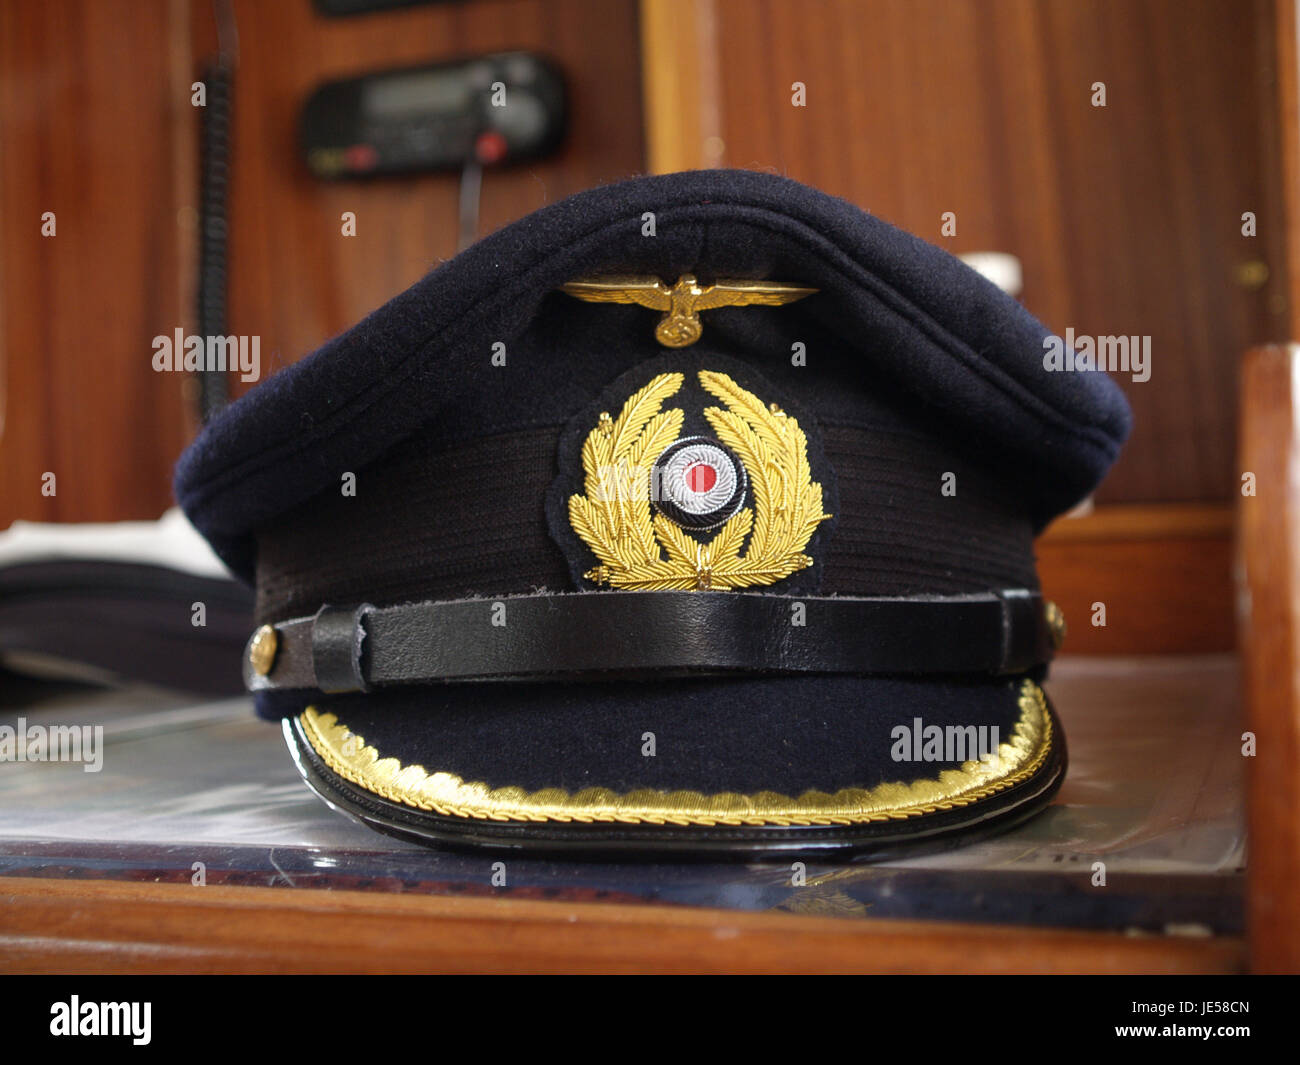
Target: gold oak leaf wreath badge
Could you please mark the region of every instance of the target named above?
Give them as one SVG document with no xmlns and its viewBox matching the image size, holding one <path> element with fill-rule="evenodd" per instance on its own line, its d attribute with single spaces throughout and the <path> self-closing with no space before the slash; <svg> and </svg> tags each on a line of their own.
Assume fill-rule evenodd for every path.
<svg viewBox="0 0 1300 1065">
<path fill-rule="evenodd" d="M 569 518 L 574 531 L 590 548 L 601 564 L 584 574 L 591 581 L 614 588 L 648 591 L 728 589 L 772 584 L 813 563 L 803 552 L 818 525 L 831 516 L 823 512 L 822 486 L 811 479 L 806 436 L 795 418 L 765 404 L 725 374 L 701 370 L 698 377 L 703 388 L 727 407 L 707 407 L 703 413 L 720 441 L 740 457 L 749 476 L 754 507 L 744 506 L 725 522 L 711 541 L 702 544 L 651 505 L 652 473 L 656 459 L 678 438 L 684 416 L 680 409 L 661 410 L 664 401 L 679 391 L 684 380 L 682 373 L 662 373 L 627 399 L 617 419 L 604 412 L 582 447 L 584 494 L 569 497 Z"/>
</svg>

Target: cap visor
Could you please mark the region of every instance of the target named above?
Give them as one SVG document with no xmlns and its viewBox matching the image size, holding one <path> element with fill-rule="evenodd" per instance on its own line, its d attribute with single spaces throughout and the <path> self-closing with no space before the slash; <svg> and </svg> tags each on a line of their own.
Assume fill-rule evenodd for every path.
<svg viewBox="0 0 1300 1065">
<path fill-rule="evenodd" d="M 840 676 L 669 680 L 658 683 L 463 684 L 324 698 L 284 724 L 303 777 L 329 802 L 379 829 L 429 842 L 537 849 L 557 853 L 607 851 L 747 856 L 794 851 L 893 854 L 911 844 L 957 843 L 1026 817 L 1047 803 L 1064 773 L 1065 753 L 1060 725 L 1039 686 L 1026 677 L 975 681 Z"/>
</svg>

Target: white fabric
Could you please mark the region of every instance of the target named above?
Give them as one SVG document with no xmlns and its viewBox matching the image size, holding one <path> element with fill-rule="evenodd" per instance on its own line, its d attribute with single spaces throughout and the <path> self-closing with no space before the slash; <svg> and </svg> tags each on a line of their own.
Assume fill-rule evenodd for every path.
<svg viewBox="0 0 1300 1065">
<path fill-rule="evenodd" d="M 0 533 L 0 566 L 65 559 L 104 560 L 156 565 L 204 577 L 228 578 L 232 575 L 178 508 L 170 508 L 158 521 L 129 521 L 99 524 L 93 523 L 73 524 L 15 521 L 7 531 Z"/>
</svg>

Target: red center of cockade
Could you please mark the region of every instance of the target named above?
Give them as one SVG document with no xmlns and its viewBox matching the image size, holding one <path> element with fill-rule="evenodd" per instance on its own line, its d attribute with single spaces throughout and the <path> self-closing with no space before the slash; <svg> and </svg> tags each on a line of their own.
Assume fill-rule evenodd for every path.
<svg viewBox="0 0 1300 1065">
<path fill-rule="evenodd" d="M 685 478 L 687 486 L 692 492 L 701 493 L 709 491 L 717 482 L 717 471 L 711 466 L 702 462 L 697 462 L 687 469 Z"/>
</svg>

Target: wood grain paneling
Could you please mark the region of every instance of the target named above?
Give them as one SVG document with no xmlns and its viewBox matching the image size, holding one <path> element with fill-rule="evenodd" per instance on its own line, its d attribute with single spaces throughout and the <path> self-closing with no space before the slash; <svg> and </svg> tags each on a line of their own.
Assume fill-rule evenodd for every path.
<svg viewBox="0 0 1300 1065">
<path fill-rule="evenodd" d="M 11 972 L 212 972 L 699 973 L 1003 973 L 1122 972 L 1177 973 L 1240 972 L 1246 963 L 1240 939 L 1144 936 L 914 921 L 869 920 L 737 912 L 651 905 L 635 906 L 397 895 L 377 893 L 8 878 L 0 883 L 0 970 Z"/>
<path fill-rule="evenodd" d="M 1300 345 L 1261 348 L 1248 353 L 1243 372 L 1241 431 L 1241 463 L 1256 476 L 1256 494 L 1240 498 L 1241 564 L 1239 584 L 1247 725 L 1256 738 L 1255 756 L 1248 759 L 1249 828 L 1251 841 L 1248 928 L 1253 968 L 1263 972 L 1300 972 L 1300 807 L 1300 428 Z"/>
<path fill-rule="evenodd" d="M 307 3 L 267 4 L 236 0 L 240 53 L 236 85 L 232 235 L 231 329 L 261 337 L 263 360 L 275 365 L 293 361 L 389 299 L 457 250 L 458 176 L 443 175 L 357 183 L 323 183 L 311 177 L 298 156 L 297 122 L 300 106 L 319 81 L 381 69 L 510 48 L 539 49 L 559 61 L 570 81 L 571 135 L 557 157 L 484 175 L 480 235 L 576 191 L 638 173 L 643 164 L 637 10 L 633 0 L 507 0 L 427 6 L 350 19 L 320 19 Z M 340 218 L 346 210 L 357 215 L 357 236 L 342 237 Z"/>
<path fill-rule="evenodd" d="M 0 529 L 16 518 L 76 521 L 155 517 L 169 504 L 171 466 L 194 429 L 187 381 L 152 371 L 152 337 L 193 326 L 198 112 L 190 104 L 190 87 L 216 44 L 210 0 L 0 0 L 0 476 Z M 560 154 L 543 162 L 487 174 L 483 182 L 481 234 L 577 190 L 631 175 L 643 168 L 636 4 L 631 0 L 498 0 L 419 7 L 354 18 L 324 19 L 304 0 L 271 4 L 235 0 L 239 53 L 234 111 L 233 193 L 230 205 L 230 332 L 261 337 L 263 375 L 296 359 L 395 295 L 456 250 L 458 178 L 453 175 L 328 185 L 311 179 L 299 157 L 296 118 L 310 90 L 328 78 L 506 48 L 538 49 L 559 60 L 571 82 L 571 133 Z M 57 238 L 40 237 L 41 213 L 57 212 Z M 41 497 L 41 473 L 57 473 L 57 496 Z M 343 237 L 340 215 L 356 212 L 357 236 Z"/>
<path fill-rule="evenodd" d="M 725 146 L 722 140 L 720 66 L 722 59 L 717 39 L 717 12 L 714 0 L 640 0 L 647 169 L 654 174 L 721 166 Z"/>
<path fill-rule="evenodd" d="M 1272 87 L 1273 105 L 1270 115 L 1273 136 L 1268 144 L 1267 165 L 1280 176 L 1285 240 L 1282 254 L 1285 258 L 1288 287 L 1285 298 L 1287 327 L 1283 336 L 1289 340 L 1300 335 L 1300 43 L 1297 39 L 1300 23 L 1297 0 L 1275 0 L 1274 10 L 1261 12 L 1260 39 L 1264 47 L 1272 46 L 1272 55 L 1267 57 L 1276 73 Z"/>
<path fill-rule="evenodd" d="M 1057 603 L 1065 615 L 1070 632 L 1064 649 L 1071 654 L 1152 654 L 1224 652 L 1237 648 L 1233 603 L 1233 511 L 1229 505 L 1129 505 L 1115 504 L 1078 518 L 1061 518 L 1035 543 L 1043 594 Z"/>
<path fill-rule="evenodd" d="M 153 373 L 151 338 L 184 323 L 188 310 L 176 281 L 179 269 L 178 211 L 189 191 L 177 189 L 176 151 L 193 109 L 171 80 L 172 8 L 165 0 L 59 0 L 44 4 L 2 0 L 0 9 L 0 352 L 0 529 L 16 518 L 61 521 L 156 517 L 170 501 L 170 468 L 186 437 L 184 383 L 179 376 Z M 42 236 L 42 214 L 55 212 L 56 236 Z M 54 472 L 57 495 L 43 497 L 41 477 Z"/>
<path fill-rule="evenodd" d="M 1015 253 L 1025 265 L 1024 302 L 1054 330 L 1086 335 L 1151 335 L 1153 374 L 1145 384 L 1120 379 L 1135 409 L 1135 432 L 1124 456 L 1099 493 L 1100 501 L 1228 501 L 1235 489 L 1234 442 L 1236 359 L 1247 346 L 1286 333 L 1283 228 L 1272 146 L 1274 46 L 1270 2 L 1227 0 L 826 0 L 710 0 L 716 7 L 721 90 L 720 123 L 727 165 L 773 170 L 819 186 L 954 252 L 996 250 Z M 1261 289 L 1243 288 L 1235 278 L 1240 265 L 1265 261 L 1273 274 Z M 1256 212 L 1260 236 L 1242 237 L 1241 214 Z M 806 84 L 807 107 L 791 106 L 792 83 Z M 941 214 L 956 213 L 957 235 L 941 235 Z M 1106 107 L 1090 102 L 1095 82 L 1106 83 Z"/>
</svg>

